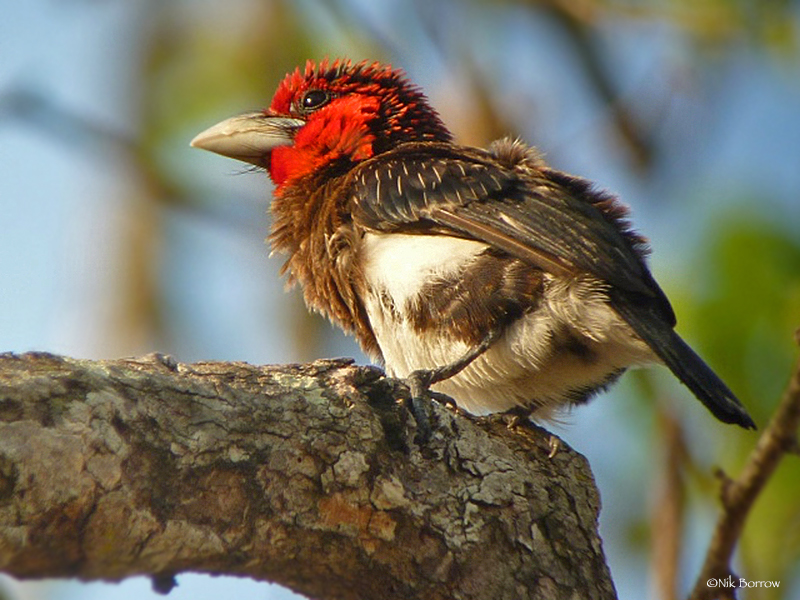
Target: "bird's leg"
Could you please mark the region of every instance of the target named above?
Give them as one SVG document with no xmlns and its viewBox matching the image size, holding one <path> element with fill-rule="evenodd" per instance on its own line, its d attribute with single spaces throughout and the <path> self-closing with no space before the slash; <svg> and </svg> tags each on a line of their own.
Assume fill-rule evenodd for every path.
<svg viewBox="0 0 800 600">
<path fill-rule="evenodd" d="M 427 396 L 443 401 L 444 396 L 431 392 L 429 388 L 434 384 L 452 377 L 459 373 L 488 349 L 499 337 L 502 331 L 500 327 L 495 327 L 489 331 L 483 339 L 455 361 L 433 369 L 424 369 L 416 370 L 409 374 L 406 381 L 409 386 L 411 394 L 408 404 L 409 409 L 417 423 L 419 439 L 424 442 L 430 437 L 431 429 L 428 415 L 425 411 L 422 399 Z M 457 406 L 454 400 L 447 396 L 446 402 Z"/>
<path fill-rule="evenodd" d="M 427 393 L 431 385 L 450 378 L 458 374 L 488 349 L 497 339 L 501 333 L 501 328 L 493 328 L 488 333 L 478 344 L 472 347 L 463 355 L 451 363 L 432 369 L 422 369 L 414 371 L 406 378 L 413 396 L 420 397 Z"/>
</svg>

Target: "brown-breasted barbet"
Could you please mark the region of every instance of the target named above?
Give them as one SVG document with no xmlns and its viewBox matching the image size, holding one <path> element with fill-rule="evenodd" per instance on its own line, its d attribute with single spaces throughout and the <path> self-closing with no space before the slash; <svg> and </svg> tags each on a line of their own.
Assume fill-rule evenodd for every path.
<svg viewBox="0 0 800 600">
<path fill-rule="evenodd" d="M 648 269 L 646 241 L 626 221 L 627 209 L 612 195 L 598 190 L 587 180 L 550 168 L 534 148 L 506 138 L 482 149 L 458 145 L 422 92 L 399 71 L 381 64 L 326 60 L 286 75 L 267 109 L 226 120 L 197 135 L 192 145 L 266 169 L 274 183 L 270 240 L 273 250 L 288 256 L 284 269 L 290 284 L 300 284 L 307 305 L 355 336 L 368 355 L 385 366 L 390 375 L 409 379 L 414 397 L 429 390 L 451 396 L 462 409 L 478 414 L 511 410 L 544 420 L 563 408 L 586 401 L 618 379 L 628 367 L 664 363 L 719 420 L 753 429 L 754 423 L 730 389 L 674 331 L 676 320 L 670 303 Z"/>
</svg>

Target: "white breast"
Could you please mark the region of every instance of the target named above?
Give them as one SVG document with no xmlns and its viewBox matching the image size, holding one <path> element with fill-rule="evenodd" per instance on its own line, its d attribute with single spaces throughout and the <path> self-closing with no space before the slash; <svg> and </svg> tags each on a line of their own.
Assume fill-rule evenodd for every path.
<svg viewBox="0 0 800 600">
<path fill-rule="evenodd" d="M 459 271 L 478 254 L 488 248 L 486 244 L 480 242 L 445 236 L 394 234 L 379 234 L 367 233 L 364 238 L 365 275 L 368 283 L 373 290 L 381 290 L 392 298 L 398 307 L 415 298 L 424 284 L 436 278 L 444 278 Z"/>
<path fill-rule="evenodd" d="M 566 401 L 570 389 L 597 386 L 618 369 L 654 361 L 651 351 L 607 304 L 602 284 L 591 278 L 585 277 L 572 282 L 546 281 L 544 298 L 539 308 L 516 321 L 490 349 L 459 374 L 433 388 L 454 397 L 461 407 L 476 414 L 506 410 L 535 401 L 541 404 L 543 416 Z M 418 332 L 408 317 L 408 310 L 415 302 L 426 301 L 419 294 L 424 285 L 436 279 L 447 279 L 456 275 L 488 247 L 485 243 L 444 236 L 367 233 L 364 239 L 363 266 L 366 283 L 365 306 L 389 375 L 404 378 L 417 369 L 432 369 L 456 360 L 469 349 L 465 343 L 437 332 Z M 597 354 L 591 363 L 563 351 L 565 336 L 577 337 Z"/>
<path fill-rule="evenodd" d="M 444 236 L 367 233 L 364 238 L 364 273 L 367 285 L 365 304 L 370 322 L 382 352 L 387 372 L 392 376 L 405 377 L 415 369 L 434 368 L 454 360 L 469 349 L 466 344 L 435 335 L 420 335 L 408 319 L 407 310 L 413 303 L 425 300 L 419 296 L 422 287 L 433 280 L 446 278 L 459 272 L 478 254 L 486 249 L 487 245 L 480 242 Z"/>
</svg>

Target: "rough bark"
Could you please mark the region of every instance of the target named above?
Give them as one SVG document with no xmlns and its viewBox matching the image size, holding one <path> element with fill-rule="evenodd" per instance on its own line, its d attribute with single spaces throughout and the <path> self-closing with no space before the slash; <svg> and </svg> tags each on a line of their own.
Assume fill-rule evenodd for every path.
<svg viewBox="0 0 800 600">
<path fill-rule="evenodd" d="M 41 354 L 0 355 L 0 570 L 18 578 L 63 577 L 114 580 L 145 573 L 168 583 L 171 575 L 186 571 L 247 576 L 276 582 L 318 599 L 436 599 L 615 598 L 597 531 L 598 495 L 586 460 L 563 443 L 551 458 L 548 433 L 532 427 L 509 427 L 501 418 L 473 419 L 437 405 L 430 406 L 433 438 L 420 447 L 414 440 L 414 423 L 397 399 L 408 395 L 404 386 L 373 368 L 353 366 L 349 361 L 320 361 L 307 365 L 257 367 L 241 363 L 180 364 L 160 355 L 116 361 L 86 361 Z"/>
</svg>

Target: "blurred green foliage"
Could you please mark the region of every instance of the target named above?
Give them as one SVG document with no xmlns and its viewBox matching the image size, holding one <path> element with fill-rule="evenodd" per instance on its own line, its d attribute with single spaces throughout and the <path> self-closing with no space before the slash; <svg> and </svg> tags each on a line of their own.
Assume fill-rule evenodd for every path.
<svg viewBox="0 0 800 600">
<path fill-rule="evenodd" d="M 696 276 L 692 279 L 701 282 L 692 314 L 695 331 L 709 357 L 745 403 L 762 430 L 770 418 L 785 388 L 798 352 L 794 331 L 800 333 L 800 231 L 757 213 L 750 212 L 720 219 L 701 253 L 703 257 L 696 270 L 706 274 L 706 281 Z M 741 545 L 742 575 L 750 579 L 782 580 L 782 588 L 747 592 L 751 598 L 784 598 L 791 583 L 798 584 L 800 556 L 800 467 L 797 455 L 788 455 L 759 498 L 749 519 Z M 737 456 L 740 464 L 752 448 L 754 435 L 746 432 L 730 433 L 720 450 L 727 456 Z M 763 199 L 751 198 L 745 205 L 756 206 L 763 203 Z"/>
<path fill-rule="evenodd" d="M 789 228 L 777 219 L 768 220 L 765 216 L 752 212 L 719 219 L 714 230 L 708 232 L 709 239 L 697 253 L 702 257 L 690 279 L 700 283 L 693 299 L 692 326 L 710 358 L 746 402 L 756 421 L 763 424 L 769 418 L 787 382 L 797 349 L 793 333 L 800 328 L 800 232 Z M 753 198 L 743 205 L 753 207 L 765 204 L 762 199 Z"/>
</svg>

